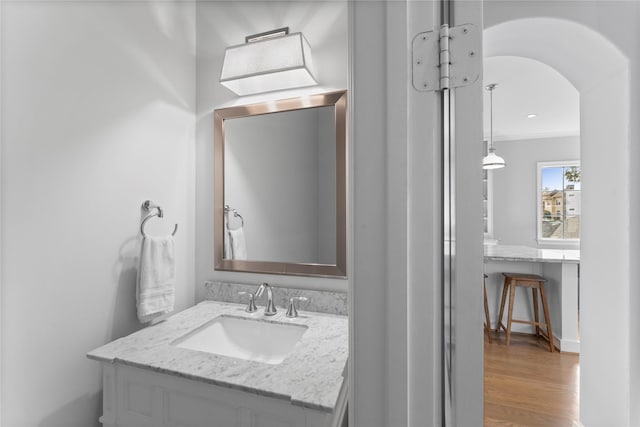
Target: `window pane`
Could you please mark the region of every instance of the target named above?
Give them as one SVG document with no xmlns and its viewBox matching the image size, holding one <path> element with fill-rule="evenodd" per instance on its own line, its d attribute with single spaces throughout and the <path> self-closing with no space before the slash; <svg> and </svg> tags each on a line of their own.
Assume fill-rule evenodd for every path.
<svg viewBox="0 0 640 427">
<path fill-rule="evenodd" d="M 542 170 L 542 183 L 543 189 L 551 191 L 556 190 L 562 190 L 563 186 L 563 167 L 544 167 Z"/>
<path fill-rule="evenodd" d="M 553 239 L 580 239 L 580 232 L 581 172 L 579 166 L 550 166 L 541 168 L 541 190 L 542 200 L 541 237 Z"/>
<path fill-rule="evenodd" d="M 562 239 L 564 231 L 563 222 L 563 167 L 544 167 L 541 174 L 542 180 L 542 202 L 543 206 L 542 210 L 543 214 L 542 223 L 542 238 L 557 238 Z"/>
<path fill-rule="evenodd" d="M 564 167 L 565 187 L 565 214 L 564 227 L 565 231 L 564 238 L 572 239 L 576 239 L 580 238 L 581 195 L 580 168 L 578 167 Z"/>
</svg>

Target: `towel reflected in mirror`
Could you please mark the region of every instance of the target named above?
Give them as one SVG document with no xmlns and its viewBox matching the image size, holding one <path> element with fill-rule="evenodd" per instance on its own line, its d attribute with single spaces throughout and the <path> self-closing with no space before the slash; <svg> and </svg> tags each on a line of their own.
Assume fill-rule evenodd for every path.
<svg viewBox="0 0 640 427">
<path fill-rule="evenodd" d="M 236 260 L 247 260 L 247 254 L 246 241 L 243 227 L 239 227 L 239 228 L 231 230 L 227 230 L 227 235 L 228 239 L 225 239 L 225 250 L 228 244 L 230 249 L 230 253 L 225 254 L 230 256 L 225 257 Z"/>
</svg>

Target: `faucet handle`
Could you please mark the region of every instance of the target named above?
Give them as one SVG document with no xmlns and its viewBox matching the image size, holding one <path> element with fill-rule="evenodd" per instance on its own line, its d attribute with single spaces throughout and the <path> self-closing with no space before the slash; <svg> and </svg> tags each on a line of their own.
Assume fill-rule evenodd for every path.
<svg viewBox="0 0 640 427">
<path fill-rule="evenodd" d="M 286 316 L 290 318 L 298 317 L 298 313 L 295 306 L 295 301 L 303 301 L 305 302 L 309 300 L 307 297 L 291 297 L 289 301 L 288 310 L 287 308 Z"/>
<path fill-rule="evenodd" d="M 254 295 L 253 293 L 249 292 L 240 291 L 239 293 L 238 291 L 238 295 L 245 296 L 245 295 L 249 296 L 249 302 L 245 310 L 246 312 L 251 313 L 252 313 L 258 310 L 255 304 Z"/>
</svg>

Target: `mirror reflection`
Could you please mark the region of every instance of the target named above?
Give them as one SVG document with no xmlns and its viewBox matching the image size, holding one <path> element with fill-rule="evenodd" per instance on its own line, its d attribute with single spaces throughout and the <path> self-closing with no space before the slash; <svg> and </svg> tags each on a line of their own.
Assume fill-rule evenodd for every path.
<svg viewBox="0 0 640 427">
<path fill-rule="evenodd" d="M 262 261 L 329 264 L 336 264 L 335 171 L 335 107 L 326 106 L 230 119 L 225 120 L 224 185 L 225 204 L 229 206 L 225 215 L 225 259 L 249 259 Z"/>
</svg>

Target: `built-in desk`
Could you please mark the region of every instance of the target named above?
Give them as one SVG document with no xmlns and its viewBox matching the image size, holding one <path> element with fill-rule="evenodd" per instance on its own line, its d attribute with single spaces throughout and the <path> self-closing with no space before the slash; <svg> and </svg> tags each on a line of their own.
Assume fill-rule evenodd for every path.
<svg viewBox="0 0 640 427">
<path fill-rule="evenodd" d="M 496 329 L 499 312 L 500 297 L 504 278 L 501 273 L 506 272 L 537 274 L 547 278 L 546 287 L 555 343 L 562 351 L 580 353 L 579 326 L 579 272 L 580 250 L 540 249 L 523 246 L 497 245 L 485 245 L 484 250 L 485 272 L 489 277 L 487 281 L 487 290 L 492 327 Z M 524 293 L 524 289 L 519 289 L 516 294 L 516 299 L 513 316 L 527 320 L 533 320 L 533 308 L 531 292 Z M 531 325 L 513 324 L 512 331 L 530 333 L 535 332 Z M 506 319 L 502 321 L 506 324 Z"/>
</svg>

